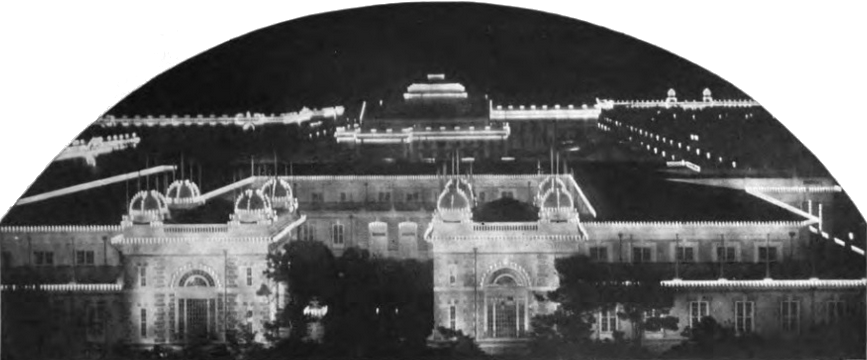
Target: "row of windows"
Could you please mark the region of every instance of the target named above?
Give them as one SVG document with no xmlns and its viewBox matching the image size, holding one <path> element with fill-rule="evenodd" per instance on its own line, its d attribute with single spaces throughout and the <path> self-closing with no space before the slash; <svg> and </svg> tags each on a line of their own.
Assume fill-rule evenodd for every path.
<svg viewBox="0 0 867 360">
<path fill-rule="evenodd" d="M 34 251 L 32 258 L 32 265 L 45 266 L 51 266 L 55 265 L 55 255 L 53 251 Z M 78 265 L 91 266 L 95 265 L 95 251 L 80 250 L 75 252 L 74 261 L 74 265 Z M 5 267 L 6 266 L 11 263 L 12 259 L 11 253 L 7 251 L 2 251 L 2 261 Z"/>
<path fill-rule="evenodd" d="M 740 333 L 746 333 L 755 331 L 756 313 L 756 306 L 754 301 L 735 301 L 734 306 L 734 326 L 736 331 Z M 783 299 L 779 305 L 779 318 L 781 330 L 795 332 L 800 330 L 800 302 L 795 299 Z M 689 318 L 688 326 L 695 328 L 704 317 L 712 316 L 708 301 L 691 301 L 689 305 Z M 604 310 L 597 313 L 597 327 L 602 334 L 618 330 L 619 323 L 615 310 Z M 829 323 L 837 323 L 846 315 L 845 303 L 839 299 L 825 302 L 824 320 Z M 647 317 L 665 315 L 654 312 L 644 315 Z"/>
<path fill-rule="evenodd" d="M 330 233 L 330 240 L 333 245 L 340 246 L 344 245 L 346 241 L 346 228 L 344 224 L 336 223 L 338 224 L 331 224 Z M 318 240 L 315 227 L 308 224 L 302 224 L 298 230 L 298 236 L 300 240 L 309 241 Z M 405 237 L 416 237 L 417 233 L 413 231 L 405 231 L 399 235 Z M 384 232 L 372 232 L 371 236 L 379 236 L 388 237 L 387 228 Z M 392 245 L 396 246 L 397 242 L 391 241 L 388 246 Z"/>
<path fill-rule="evenodd" d="M 746 333 L 755 331 L 756 317 L 756 306 L 754 301 L 735 301 L 734 306 L 734 322 L 735 330 L 740 333 Z M 800 327 L 800 301 L 793 299 L 785 299 L 780 302 L 779 309 L 780 328 L 785 331 L 798 331 Z M 603 333 L 609 333 L 620 329 L 616 310 L 604 310 L 597 313 L 596 321 L 597 329 Z M 703 318 L 710 316 L 710 304 L 706 301 L 691 301 L 689 305 L 689 326 L 695 328 Z M 838 300 L 830 300 L 825 303 L 825 321 L 832 323 L 839 322 L 845 314 L 845 302 Z M 664 315 L 655 313 L 645 314 L 646 317 Z"/>
<path fill-rule="evenodd" d="M 632 250 L 628 259 L 624 259 L 635 263 L 650 262 L 654 261 L 652 256 L 654 247 L 648 246 L 632 246 Z M 697 262 L 698 258 L 695 246 L 675 246 L 675 260 L 679 262 Z M 767 261 L 772 262 L 779 261 L 779 254 L 778 247 L 774 246 L 758 246 L 755 260 L 759 262 Z M 723 262 L 733 262 L 738 261 L 738 252 L 736 247 L 732 246 L 719 246 L 715 248 L 716 257 L 716 261 Z M 605 262 L 609 261 L 609 251 L 608 247 L 602 246 L 594 246 L 589 248 L 589 257 L 595 260 Z M 613 261 L 619 261 L 616 257 Z"/>
</svg>

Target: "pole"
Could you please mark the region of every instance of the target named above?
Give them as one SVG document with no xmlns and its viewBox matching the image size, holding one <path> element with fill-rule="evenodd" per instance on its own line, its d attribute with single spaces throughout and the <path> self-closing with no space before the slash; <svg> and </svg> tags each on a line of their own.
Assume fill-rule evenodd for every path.
<svg viewBox="0 0 867 360">
<path fill-rule="evenodd" d="M 228 267 L 227 260 L 227 249 L 223 249 L 224 257 L 224 278 L 223 287 L 224 289 L 223 294 L 224 316 L 224 341 L 228 341 L 228 305 L 227 290 L 228 286 L 227 282 L 227 271 Z"/>
<path fill-rule="evenodd" d="M 725 235 L 721 234 L 721 239 L 722 247 L 721 245 L 722 250 L 722 254 L 717 254 L 722 256 L 723 257 L 717 260 L 720 262 L 720 273 L 719 277 L 724 279 L 724 262 L 728 260 L 727 257 L 727 249 L 726 249 L 724 236 Z"/>
<path fill-rule="evenodd" d="M 682 251 L 680 244 L 679 234 L 676 234 L 676 244 L 674 258 L 675 256 L 675 277 L 676 279 L 680 279 L 679 272 L 679 250 Z"/>
<path fill-rule="evenodd" d="M 765 258 L 766 270 L 766 274 L 765 278 L 770 278 L 770 270 L 769 265 L 770 255 L 769 257 L 770 251 L 769 242 L 770 238 L 770 234 L 768 233 L 766 237 Z"/>
<path fill-rule="evenodd" d="M 477 261 L 478 251 L 477 247 L 473 247 L 474 263 L 474 279 L 473 283 L 474 289 L 474 313 L 473 318 L 474 322 L 473 326 L 474 336 L 475 339 L 478 339 L 478 289 L 477 266 Z"/>
</svg>

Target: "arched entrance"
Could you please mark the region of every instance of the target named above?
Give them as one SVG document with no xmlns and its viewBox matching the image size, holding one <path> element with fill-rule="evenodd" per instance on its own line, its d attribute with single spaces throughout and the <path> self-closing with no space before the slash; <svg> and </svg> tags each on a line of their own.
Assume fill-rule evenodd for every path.
<svg viewBox="0 0 867 360">
<path fill-rule="evenodd" d="M 217 338 L 217 290 L 213 277 L 208 273 L 202 270 L 191 270 L 184 274 L 176 284 L 176 293 L 178 314 L 177 319 L 177 333 L 180 340 L 187 343 L 213 340 Z"/>
<path fill-rule="evenodd" d="M 518 272 L 511 269 L 501 269 L 492 273 L 487 280 L 484 287 L 485 325 L 485 337 L 490 338 L 495 338 L 507 339 L 524 337 L 527 331 L 527 312 L 528 294 L 527 285 Z"/>
</svg>

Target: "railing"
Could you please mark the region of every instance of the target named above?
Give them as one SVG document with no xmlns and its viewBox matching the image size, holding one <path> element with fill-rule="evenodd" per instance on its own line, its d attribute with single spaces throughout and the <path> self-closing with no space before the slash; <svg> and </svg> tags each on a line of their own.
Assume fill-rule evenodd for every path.
<svg viewBox="0 0 867 360">
<path fill-rule="evenodd" d="M 588 228 L 613 227 L 759 227 L 757 226 L 765 227 L 769 226 L 778 227 L 796 227 L 807 226 L 813 222 L 807 221 L 696 221 L 692 222 L 670 221 L 649 221 L 645 222 L 637 221 L 590 221 L 582 223 Z"/>
<path fill-rule="evenodd" d="M 479 232 L 496 232 L 519 231 L 538 231 L 538 223 L 493 223 L 487 224 L 481 223 L 477 223 L 473 225 L 473 230 Z"/>
<path fill-rule="evenodd" d="M 72 283 L 68 284 L 40 284 L 18 285 L 0 285 L 0 290 L 5 291 L 22 291 L 26 290 L 35 291 L 64 292 L 116 292 L 121 291 L 122 285 L 117 283 L 103 284 L 83 284 Z"/>
<path fill-rule="evenodd" d="M 33 226 L 4 226 L 0 227 L 0 233 L 47 233 L 70 232 L 117 232 L 122 231 L 122 227 L 119 225 L 37 225 Z"/>
<path fill-rule="evenodd" d="M 204 225 L 165 225 L 163 228 L 166 233 L 224 233 L 228 232 L 228 225 L 222 224 L 208 224 Z"/>
<path fill-rule="evenodd" d="M 324 118 L 342 116 L 345 109 L 341 106 L 313 110 L 305 108 L 297 112 L 267 115 L 258 113 L 254 114 L 220 115 L 206 115 L 199 114 L 195 116 L 185 115 L 160 115 L 156 117 L 148 116 L 117 117 L 109 115 L 99 118 L 96 123 L 104 127 L 111 127 L 119 125 L 126 126 L 179 126 L 202 125 L 236 125 L 246 127 L 252 125 L 275 124 L 297 124 L 308 121 L 315 117 L 320 117 Z"/>
</svg>

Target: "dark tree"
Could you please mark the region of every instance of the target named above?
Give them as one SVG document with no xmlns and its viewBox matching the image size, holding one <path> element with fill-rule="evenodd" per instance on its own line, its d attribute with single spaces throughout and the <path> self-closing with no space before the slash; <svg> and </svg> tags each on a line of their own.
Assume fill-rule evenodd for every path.
<svg viewBox="0 0 867 360">
<path fill-rule="evenodd" d="M 539 343 L 549 343 L 548 348 L 552 345 L 567 349 L 579 344 L 590 336 L 590 325 L 595 321 L 594 314 L 599 311 L 617 309 L 617 316 L 632 323 L 632 342 L 640 347 L 645 330 L 677 329 L 677 321 L 675 317 L 664 315 L 673 304 L 673 292 L 659 283 L 665 278 L 663 272 L 655 268 L 638 264 L 607 264 L 597 263 L 582 255 L 574 255 L 569 257 L 558 259 L 555 265 L 560 278 L 560 285 L 556 290 L 547 294 L 547 299 L 559 303 L 559 307 L 553 314 L 534 317 L 534 330 Z"/>
</svg>

